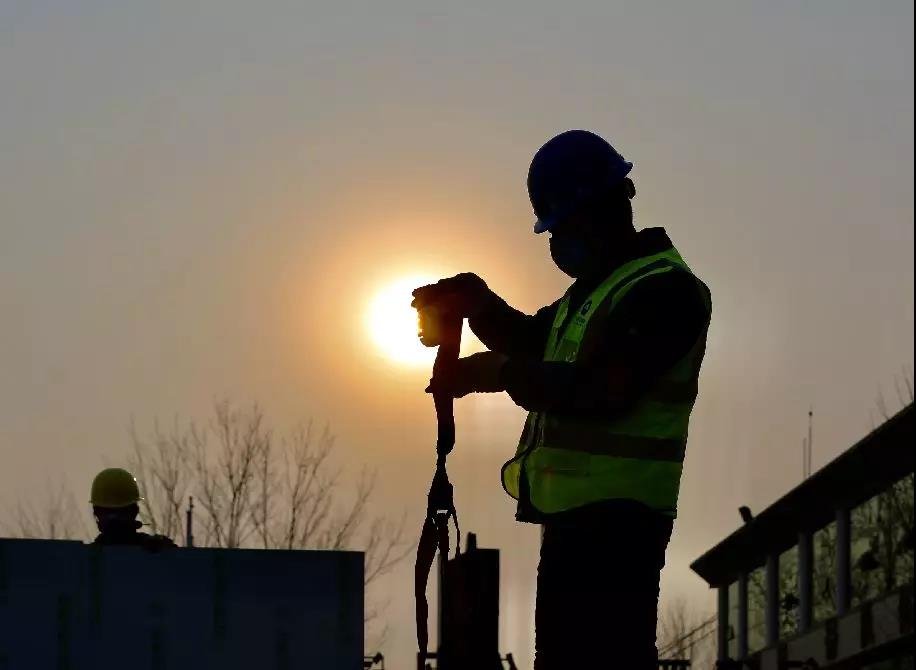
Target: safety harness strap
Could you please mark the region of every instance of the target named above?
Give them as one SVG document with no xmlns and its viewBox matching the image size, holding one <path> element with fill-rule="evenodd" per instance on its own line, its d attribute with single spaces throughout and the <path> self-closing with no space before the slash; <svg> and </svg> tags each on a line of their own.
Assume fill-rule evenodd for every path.
<svg viewBox="0 0 916 670">
<path fill-rule="evenodd" d="M 418 649 L 424 661 L 428 651 L 428 605 L 426 590 L 437 547 L 442 561 L 448 560 L 449 544 L 448 522 L 450 518 L 454 519 L 457 534 L 456 555 L 460 554 L 460 530 L 453 497 L 453 488 L 448 478 L 446 467 L 446 458 L 453 448 L 455 440 L 455 428 L 453 408 L 454 402 L 451 394 L 433 393 L 437 419 L 436 468 L 428 495 L 426 515 L 418 544 L 415 566 L 415 600 Z M 434 364 L 434 376 L 455 365 L 459 354 L 462 321 L 458 318 L 447 325 Z M 445 590 L 440 578 L 439 590 Z"/>
</svg>

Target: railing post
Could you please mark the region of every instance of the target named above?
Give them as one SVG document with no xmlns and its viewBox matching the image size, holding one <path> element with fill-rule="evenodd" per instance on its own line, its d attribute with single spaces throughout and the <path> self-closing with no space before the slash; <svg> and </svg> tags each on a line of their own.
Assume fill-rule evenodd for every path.
<svg viewBox="0 0 916 670">
<path fill-rule="evenodd" d="M 437 668 L 440 663 L 440 659 L 438 655 L 444 652 L 443 647 L 445 619 L 444 615 L 447 605 L 446 573 L 448 556 L 443 556 L 441 550 L 438 554 L 438 581 L 438 595 L 437 610 L 438 614 L 437 619 Z"/>
<path fill-rule="evenodd" d="M 736 634 L 737 640 L 737 653 L 738 659 L 742 659 L 748 656 L 748 574 L 742 571 L 738 581 L 738 617 Z"/>
<path fill-rule="evenodd" d="M 186 512 L 186 530 L 185 547 L 194 547 L 193 524 L 193 509 L 194 511 L 193 497 L 189 495 L 189 503 Z"/>
<path fill-rule="evenodd" d="M 728 627 L 729 605 L 728 589 L 730 585 L 727 584 L 718 586 L 718 609 L 717 613 L 718 617 L 717 626 L 717 660 L 724 660 L 728 658 Z"/>
<path fill-rule="evenodd" d="M 772 553 L 767 556 L 766 567 L 766 609 L 765 613 L 766 619 L 766 645 L 770 646 L 777 643 L 779 635 L 779 554 Z"/>
<path fill-rule="evenodd" d="M 842 616 L 848 612 L 851 600 L 851 568 L 850 564 L 851 542 L 851 519 L 850 510 L 846 507 L 836 510 L 836 605 L 837 615 Z"/>
<path fill-rule="evenodd" d="M 799 531 L 798 538 L 798 588 L 799 594 L 798 617 L 798 629 L 799 633 L 807 632 L 812 625 L 813 599 L 813 537 L 810 531 Z"/>
</svg>

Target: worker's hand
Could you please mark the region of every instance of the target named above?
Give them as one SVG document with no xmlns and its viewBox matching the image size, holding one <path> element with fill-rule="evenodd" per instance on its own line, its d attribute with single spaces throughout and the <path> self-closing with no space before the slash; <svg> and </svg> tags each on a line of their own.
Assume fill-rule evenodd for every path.
<svg viewBox="0 0 916 670">
<path fill-rule="evenodd" d="M 434 376 L 426 390 L 427 393 L 445 393 L 457 398 L 476 392 L 499 392 L 505 390 L 500 380 L 500 373 L 507 360 L 505 355 L 495 352 L 480 352 L 457 360 L 448 370 Z"/>
<path fill-rule="evenodd" d="M 464 318 L 474 317 L 486 306 L 489 299 L 494 295 L 481 278 L 473 273 L 462 273 L 451 277 L 442 279 L 435 283 L 417 288 L 412 293 L 414 299 L 410 305 L 417 309 L 422 309 L 434 304 L 442 310 Z"/>
</svg>

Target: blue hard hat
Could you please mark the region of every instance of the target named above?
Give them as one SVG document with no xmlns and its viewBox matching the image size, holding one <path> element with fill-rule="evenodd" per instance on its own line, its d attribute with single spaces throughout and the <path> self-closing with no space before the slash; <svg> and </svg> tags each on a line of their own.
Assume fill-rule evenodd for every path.
<svg viewBox="0 0 916 670">
<path fill-rule="evenodd" d="M 599 194 L 622 181 L 634 166 L 627 161 L 603 138 L 586 130 L 570 130 L 551 139 L 536 152 L 529 169 L 527 183 L 530 200 L 538 218 L 534 225 L 534 233 L 546 232 L 579 204 L 591 196 Z"/>
</svg>

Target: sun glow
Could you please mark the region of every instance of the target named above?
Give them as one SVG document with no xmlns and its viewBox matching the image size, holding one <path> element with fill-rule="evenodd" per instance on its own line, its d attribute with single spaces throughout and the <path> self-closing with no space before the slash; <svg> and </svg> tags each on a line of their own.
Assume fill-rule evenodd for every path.
<svg viewBox="0 0 916 670">
<path fill-rule="evenodd" d="M 411 366 L 431 366 L 436 354 L 435 348 L 424 347 L 420 342 L 417 335 L 418 328 L 416 311 L 410 306 L 412 298 L 411 292 L 414 288 L 436 281 L 428 277 L 414 276 L 399 279 L 387 285 L 377 293 L 370 304 L 366 317 L 366 326 L 371 338 L 381 353 L 394 362 Z"/>
</svg>

